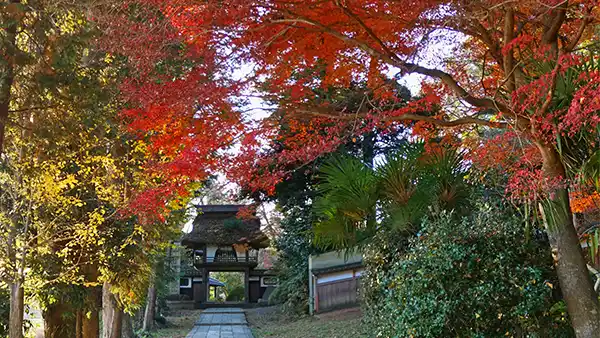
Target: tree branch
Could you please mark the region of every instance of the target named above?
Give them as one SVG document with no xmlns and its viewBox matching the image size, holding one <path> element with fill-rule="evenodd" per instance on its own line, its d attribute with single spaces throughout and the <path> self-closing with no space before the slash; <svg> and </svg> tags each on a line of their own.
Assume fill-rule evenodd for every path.
<svg viewBox="0 0 600 338">
<path fill-rule="evenodd" d="M 20 108 L 22 109 L 9 110 L 10 113 L 22 112 L 34 110 L 40 110 L 49 109 L 57 107 L 58 106 L 35 106 L 37 107 Z"/>
<path fill-rule="evenodd" d="M 558 33 L 566 17 L 566 12 L 568 3 L 569 2 L 565 0 L 553 9 L 557 10 L 557 12 L 551 20 L 544 33 L 542 37 L 542 41 L 547 44 L 551 44 L 558 40 Z"/>
<path fill-rule="evenodd" d="M 444 120 L 438 119 L 428 116 L 420 115 L 412 113 L 407 113 L 402 115 L 385 117 L 380 120 L 387 122 L 398 121 L 421 121 L 433 124 L 442 127 L 454 127 L 464 125 L 476 125 L 485 126 L 493 128 L 507 128 L 509 123 L 503 122 L 497 122 L 480 119 L 470 116 L 453 120 Z M 331 112 L 317 111 L 317 109 L 308 110 L 304 109 L 297 109 L 296 112 L 313 116 L 337 120 L 344 120 L 346 121 L 358 118 L 364 118 L 368 117 L 368 114 L 334 114 Z"/>
<path fill-rule="evenodd" d="M 498 64 L 501 65 L 502 63 L 502 59 L 500 49 L 498 42 L 494 40 L 488 31 L 479 21 L 475 20 L 473 24 L 475 29 L 478 33 L 477 35 L 481 40 L 489 49 L 491 54 Z M 469 35 L 476 35 L 467 31 L 463 32 Z"/>
<path fill-rule="evenodd" d="M 360 49 L 372 56 L 380 59 L 390 65 L 400 68 L 406 73 L 416 73 L 440 79 L 443 82 L 462 100 L 473 106 L 480 108 L 487 108 L 495 110 L 508 111 L 507 107 L 503 104 L 488 98 L 478 98 L 469 93 L 449 74 L 440 70 L 427 68 L 411 63 L 402 61 L 392 52 L 382 52 L 372 47 L 367 43 L 361 40 L 347 36 L 334 29 L 319 22 L 287 10 L 284 11 L 293 18 L 287 19 L 272 20 L 273 23 L 280 22 L 300 22 L 317 27 L 326 33 L 331 35 Z M 367 33 L 378 41 L 382 41 L 362 22 L 363 29 L 368 29 Z"/>
<path fill-rule="evenodd" d="M 440 70 L 423 67 L 416 64 L 402 61 L 391 50 L 387 49 L 382 41 L 376 36 L 374 32 L 352 13 L 345 10 L 346 15 L 352 15 L 354 20 L 358 22 L 366 31 L 385 51 L 377 50 L 364 41 L 345 35 L 338 31 L 330 27 L 319 22 L 288 10 L 283 10 L 290 18 L 278 19 L 270 21 L 273 23 L 285 22 L 286 23 L 303 23 L 318 28 L 323 32 L 331 35 L 345 42 L 362 50 L 373 57 L 376 57 L 392 66 L 402 69 L 404 73 L 416 73 L 439 79 L 451 89 L 457 96 L 461 100 L 475 107 L 507 112 L 509 111 L 506 105 L 489 98 L 483 98 L 477 97 L 471 94 L 466 90 L 449 74 Z M 445 126 L 454 126 L 468 123 L 473 124 L 486 125 L 492 127 L 498 127 L 499 123 L 471 118 L 467 118 L 450 121 L 444 121 L 418 115 L 405 114 L 404 117 L 399 117 L 398 120 L 407 120 L 411 117 L 419 118 L 418 120 L 425 121 Z M 325 115 L 331 118 L 330 114 Z"/>
<path fill-rule="evenodd" d="M 360 18 L 346 7 L 341 4 L 339 0 L 335 0 L 335 4 L 342 9 L 344 13 L 358 23 L 372 39 L 376 41 L 377 43 L 383 50 L 391 59 L 399 60 L 398 56 L 391 50 L 387 46 L 374 32 L 371 28 L 366 25 Z"/>
<path fill-rule="evenodd" d="M 473 106 L 481 108 L 488 108 L 496 111 L 500 110 L 505 112 L 509 110 L 505 105 L 488 98 L 482 98 L 476 97 L 467 92 L 450 74 L 437 69 L 432 69 L 409 63 L 404 63 L 403 66 L 408 73 L 417 73 L 440 79 L 443 82 L 452 90 L 456 93 L 459 98 Z"/>
<path fill-rule="evenodd" d="M 590 6 L 587 10 L 585 15 L 579 28 L 577 33 L 564 49 L 565 54 L 573 51 L 577 45 L 589 23 L 592 22 L 593 18 L 591 17 L 591 13 L 594 7 L 595 6 Z"/>
<path fill-rule="evenodd" d="M 505 76 L 507 80 L 507 87 L 510 93 L 515 90 L 515 80 L 513 68 L 514 66 L 514 57 L 512 47 L 510 49 L 506 50 L 503 59 L 503 65 Z M 503 41 L 505 49 L 511 43 L 514 38 L 514 10 L 510 7 L 505 10 L 504 29 L 504 34 Z"/>
</svg>

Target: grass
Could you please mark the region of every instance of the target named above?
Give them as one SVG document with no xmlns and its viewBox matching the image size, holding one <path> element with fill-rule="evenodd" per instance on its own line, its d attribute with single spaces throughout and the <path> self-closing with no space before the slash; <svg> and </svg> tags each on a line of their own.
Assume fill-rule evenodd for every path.
<svg viewBox="0 0 600 338">
<path fill-rule="evenodd" d="M 200 314 L 203 310 L 179 310 L 166 317 L 168 323 L 167 327 L 158 329 L 157 331 L 153 333 L 153 337 L 158 338 L 185 338 L 189 331 L 193 328 L 194 324 L 199 318 Z"/>
<path fill-rule="evenodd" d="M 253 332 L 256 338 L 348 338 L 359 338 L 368 336 L 361 322 L 362 316 L 359 309 L 354 308 L 332 312 L 312 317 L 292 318 L 284 315 L 275 309 L 269 310 L 259 309 L 248 310 L 247 314 L 248 320 L 252 327 Z"/>
<path fill-rule="evenodd" d="M 361 322 L 362 314 L 358 308 L 346 309 L 323 314 L 312 317 L 290 317 L 282 313 L 278 307 L 247 309 L 247 318 L 255 338 L 360 338 L 368 336 Z M 167 327 L 159 329 L 151 335 L 155 338 L 184 338 L 194 326 L 199 317 L 202 310 L 179 310 L 166 317 L 168 322 Z"/>
</svg>

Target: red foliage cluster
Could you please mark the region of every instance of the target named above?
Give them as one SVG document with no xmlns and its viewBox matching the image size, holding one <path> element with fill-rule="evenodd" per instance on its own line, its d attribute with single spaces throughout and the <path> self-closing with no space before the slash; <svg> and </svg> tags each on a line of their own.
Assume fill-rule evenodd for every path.
<svg viewBox="0 0 600 338">
<path fill-rule="evenodd" d="M 570 193 L 571 208 L 574 213 L 578 213 L 597 212 L 600 208 L 600 193 L 595 191 L 588 193 L 581 191 L 574 191 Z"/>
<path fill-rule="evenodd" d="M 586 38 L 597 10 L 592 3 L 583 0 L 566 3 L 556 0 L 507 2 L 499 0 L 461 2 L 432 0 L 416 0 L 401 6 L 385 0 L 310 1 L 244 1 L 129 0 L 113 18 L 97 20 L 109 27 L 104 46 L 127 57 L 134 67 L 130 79 L 124 83 L 122 90 L 131 107 L 122 113 L 130 128 L 149 140 L 154 158 L 151 168 L 164 173 L 164 184 L 190 179 L 201 179 L 214 170 L 226 171 L 231 179 L 251 189 L 272 192 L 274 185 L 286 177 L 288 170 L 311 161 L 365 131 L 375 128 L 392 128 L 417 121 L 412 128 L 416 135 L 426 138 L 440 135 L 435 126 L 458 128 L 480 126 L 509 128 L 502 142 L 497 139 L 475 148 L 473 158 L 480 166 L 499 167 L 512 176 L 508 189 L 520 197 L 537 195 L 540 187 L 557 184 L 561 177 L 541 178 L 539 146 L 551 147 L 557 135 L 576 133 L 584 127 L 595 128 L 598 121 L 600 78 L 597 72 L 582 71 L 576 84 L 575 99 L 561 107 L 551 98 L 559 82 L 574 66 L 584 66 L 587 60 L 573 53 L 573 47 Z M 348 87 L 353 82 L 366 81 L 377 99 L 392 99 L 392 92 L 384 80 L 393 70 L 401 74 L 417 73 L 439 81 L 423 85 L 423 98 L 400 109 L 384 110 L 374 107 L 365 111 L 354 112 L 322 102 L 313 88 Z M 249 123 L 242 98 L 250 91 L 265 93 L 279 105 L 277 114 L 259 123 Z M 435 44 L 457 47 L 457 58 L 438 58 L 440 69 L 425 67 L 410 60 L 424 59 L 422 53 Z M 512 153 L 518 136 L 525 141 Z M 481 75 L 473 71 L 473 64 L 482 66 Z M 558 30 L 544 21 L 552 19 Z M 551 65 L 549 71 L 540 64 Z M 439 108 L 432 117 L 433 106 Z M 319 76 L 298 76 L 315 73 Z"/>
<path fill-rule="evenodd" d="M 578 80 L 583 84 L 574 95 L 572 103 L 565 114 L 559 126 L 561 129 L 568 133 L 569 136 L 573 136 L 578 131 L 584 128 L 591 130 L 595 130 L 600 122 L 600 117 L 598 113 L 600 110 L 600 71 L 595 70 L 581 73 Z"/>
</svg>

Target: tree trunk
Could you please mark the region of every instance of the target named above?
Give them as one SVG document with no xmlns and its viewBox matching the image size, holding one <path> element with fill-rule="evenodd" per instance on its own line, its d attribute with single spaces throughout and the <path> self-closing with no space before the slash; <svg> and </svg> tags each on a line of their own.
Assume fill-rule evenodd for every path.
<svg viewBox="0 0 600 338">
<path fill-rule="evenodd" d="M 100 287 L 95 286 L 90 287 L 86 287 L 85 292 L 84 305 L 82 311 L 83 315 L 82 320 L 81 330 L 83 338 L 98 338 L 100 327 L 99 309 L 101 306 L 100 292 L 101 293 Z M 82 270 L 86 280 L 92 283 L 97 283 L 99 272 L 96 264 L 86 264 Z"/>
<path fill-rule="evenodd" d="M 98 288 L 92 288 L 88 290 L 88 294 L 86 300 L 86 305 L 83 316 L 82 321 L 82 338 L 97 338 L 99 335 L 100 326 L 99 319 L 98 296 Z"/>
<path fill-rule="evenodd" d="M 10 284 L 10 301 L 9 324 L 9 338 L 23 338 L 23 328 L 24 306 L 24 291 L 21 282 L 17 281 L 17 282 Z"/>
<path fill-rule="evenodd" d="M 83 334 L 82 332 L 83 322 L 83 317 L 85 316 L 84 311 L 85 310 L 78 310 L 76 314 L 75 334 L 75 338 L 82 338 Z"/>
<path fill-rule="evenodd" d="M 156 290 L 155 285 L 153 280 L 148 289 L 147 299 L 142 328 L 142 330 L 146 332 L 154 329 L 154 323 L 156 303 Z"/>
<path fill-rule="evenodd" d="M 73 309 L 69 305 L 64 303 L 60 300 L 57 302 L 49 305 L 43 314 L 44 324 L 44 338 L 57 338 L 74 337 L 76 334 L 76 317 L 73 313 Z"/>
<path fill-rule="evenodd" d="M 114 314 L 112 320 L 111 330 L 111 334 L 110 337 L 113 338 L 121 338 L 122 326 L 123 315 L 123 311 L 119 308 L 115 308 Z"/>
<path fill-rule="evenodd" d="M 0 47 L 4 50 L 0 59 L 0 74 L 4 73 L 0 78 L 0 156 L 2 155 L 4 142 L 6 125 L 8 121 L 11 97 L 11 90 L 14 79 L 14 66 L 16 51 L 16 37 L 18 21 L 6 13 L 6 17 L 1 17 L 7 24 L 5 28 L 4 40 Z M 24 296 L 21 281 L 10 284 L 9 338 L 19 338 L 23 337 L 23 328 Z M 8 240 L 9 252 L 8 257 L 13 264 L 16 258 L 14 243 L 15 236 L 13 232 Z M 4 6 L 12 6 L 18 2 L 17 0 L 7 0 Z M 12 224 L 13 231 L 16 225 Z"/>
<path fill-rule="evenodd" d="M 568 188 L 558 187 L 551 192 L 549 207 L 544 211 L 547 216 L 549 238 L 555 260 L 561 291 L 566 304 L 571 322 L 578 338 L 596 337 L 600 336 L 599 304 L 586 265 L 576 230 L 574 227 L 572 214 L 569 201 Z M 550 182 L 566 178 L 564 166 L 557 151 L 551 146 L 538 144 L 543 157 L 543 169 L 545 176 Z"/>
<path fill-rule="evenodd" d="M 122 326 L 122 338 L 134 338 L 135 336 L 133 326 L 133 320 L 131 316 L 127 313 L 123 313 Z"/>
<path fill-rule="evenodd" d="M 116 307 L 113 298 L 113 296 L 110 290 L 111 286 L 108 282 L 104 282 L 102 290 L 102 338 L 110 338 L 112 330 L 113 319 Z"/>
<path fill-rule="evenodd" d="M 16 51 L 16 37 L 18 21 L 15 17 L 12 17 L 7 14 L 7 16 L 2 18 L 7 23 L 8 23 L 5 29 L 5 36 L 6 40 L 0 46 L 4 51 L 3 56 L 3 60 L 0 60 L 0 73 L 4 73 L 2 77 L 0 77 L 0 155 L 2 155 L 4 143 L 6 125 L 8 121 L 11 97 L 11 90 L 14 79 L 14 66 Z M 14 6 L 21 1 L 19 0 L 7 0 L 7 6 Z"/>
</svg>

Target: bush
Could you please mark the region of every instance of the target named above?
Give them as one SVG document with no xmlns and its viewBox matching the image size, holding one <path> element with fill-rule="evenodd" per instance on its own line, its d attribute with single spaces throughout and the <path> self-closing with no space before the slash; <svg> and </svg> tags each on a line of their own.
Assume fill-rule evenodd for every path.
<svg viewBox="0 0 600 338">
<path fill-rule="evenodd" d="M 228 294 L 226 300 L 229 301 L 234 301 L 234 302 L 238 301 L 242 301 L 244 297 L 245 293 L 245 289 L 242 285 L 241 287 L 237 287 L 232 289 Z"/>
<path fill-rule="evenodd" d="M 282 231 L 276 240 L 275 245 L 278 251 L 279 256 L 274 268 L 278 276 L 279 281 L 278 285 L 268 299 L 270 304 L 281 304 L 284 311 L 289 314 L 293 314 L 302 315 L 308 313 L 308 259 L 311 254 L 319 253 L 320 251 L 312 245 L 310 240 L 312 227 L 313 215 L 309 207 L 296 207 L 288 209 L 286 217 L 281 220 L 281 227 Z"/>
<path fill-rule="evenodd" d="M 277 287 L 273 291 L 268 300 L 270 305 L 281 304 L 284 311 L 289 314 L 304 314 L 308 312 L 308 284 L 307 280 L 308 270 L 308 263 L 304 272 L 300 269 L 294 269 L 301 272 L 295 274 L 291 274 L 290 271 L 280 272 L 280 276 L 284 276 L 284 279 L 280 279 Z"/>
<path fill-rule="evenodd" d="M 501 216 L 499 210 L 483 207 L 471 217 L 459 219 L 448 213 L 424 220 L 422 232 L 411 240 L 401 258 L 390 259 L 396 247 L 392 245 L 382 245 L 383 238 L 374 241 L 366 256 L 367 271 L 363 279 L 366 305 L 366 319 L 377 337 L 502 337 L 508 336 L 525 337 L 574 337 L 561 302 L 553 300 L 553 289 L 557 287 L 556 277 L 547 243 L 526 242 L 521 222 L 511 217 Z"/>
</svg>

